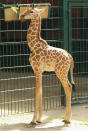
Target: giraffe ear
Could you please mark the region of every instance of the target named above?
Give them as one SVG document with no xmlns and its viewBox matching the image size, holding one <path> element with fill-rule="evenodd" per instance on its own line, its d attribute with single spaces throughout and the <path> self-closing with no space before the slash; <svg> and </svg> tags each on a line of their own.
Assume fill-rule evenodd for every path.
<svg viewBox="0 0 88 131">
<path fill-rule="evenodd" d="M 34 9 L 34 4 L 32 4 L 32 9 Z"/>
<path fill-rule="evenodd" d="M 31 7 L 33 10 L 34 8 L 34 4 L 32 4 L 28 6 Z"/>
</svg>

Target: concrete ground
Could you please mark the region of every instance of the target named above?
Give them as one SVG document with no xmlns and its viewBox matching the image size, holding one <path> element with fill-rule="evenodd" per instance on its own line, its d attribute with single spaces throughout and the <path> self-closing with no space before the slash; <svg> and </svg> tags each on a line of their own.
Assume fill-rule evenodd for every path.
<svg viewBox="0 0 88 131">
<path fill-rule="evenodd" d="M 49 131 L 70 131 L 81 130 L 88 131 L 88 105 L 79 105 L 75 106 L 72 106 L 72 117 L 71 124 L 66 125 L 66 124 L 63 123 L 62 120 L 64 117 L 65 111 L 65 107 L 61 107 L 57 110 L 43 111 L 43 123 L 41 124 L 37 124 L 39 125 L 33 126 L 29 125 L 29 123 L 30 123 L 32 119 L 33 113 L 22 114 L 11 116 L 0 118 L 0 131 L 31 131 L 29 130 L 34 131 L 46 131 L 44 130 Z"/>
</svg>

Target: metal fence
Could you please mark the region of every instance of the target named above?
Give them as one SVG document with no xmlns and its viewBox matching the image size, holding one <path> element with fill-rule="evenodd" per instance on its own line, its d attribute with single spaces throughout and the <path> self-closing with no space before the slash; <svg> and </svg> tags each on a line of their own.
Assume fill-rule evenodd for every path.
<svg viewBox="0 0 88 131">
<path fill-rule="evenodd" d="M 42 20 L 42 25 L 41 36 L 51 45 L 55 47 L 59 47 L 64 48 L 70 52 L 73 56 L 75 62 L 74 77 L 76 85 L 77 88 L 75 93 L 72 94 L 72 103 L 88 103 L 88 48 L 88 0 L 33 0 L 3 0 L 3 3 L 1 0 L 0 3 L 1 3 L 0 8 L 0 43 L 0 116 L 19 113 L 34 111 L 35 89 L 35 77 L 32 69 L 28 60 L 30 55 L 30 51 L 27 45 L 26 37 L 27 31 L 27 29 L 30 23 L 30 21 L 26 21 L 25 23 L 21 23 L 20 21 L 10 22 L 5 22 L 4 19 L 4 10 L 2 6 L 2 4 L 16 4 L 39 3 L 51 3 L 50 17 L 46 20 Z M 63 89 L 60 84 L 59 81 L 54 73 L 49 73 L 45 72 L 43 75 L 43 109 L 46 110 L 53 108 L 53 109 L 65 104 L 65 97 Z"/>
<path fill-rule="evenodd" d="M 67 11 L 68 12 L 67 19 L 65 17 L 65 28 L 67 28 L 67 33 L 64 29 L 64 32 L 68 34 L 65 35 L 65 39 L 68 38 L 67 41 L 65 43 L 65 47 L 72 53 L 75 63 L 74 76 L 74 77 L 76 85 L 76 92 L 72 94 L 72 102 L 73 104 L 82 103 L 88 103 L 88 0 L 70 0 L 64 1 L 64 14 L 65 16 Z M 68 46 L 67 43 L 68 41 Z"/>
<path fill-rule="evenodd" d="M 0 114 L 1 116 L 6 115 L 33 111 L 35 94 L 35 77 L 32 69 L 29 63 L 30 50 L 29 50 L 26 39 L 27 29 L 30 23 L 30 21 L 26 21 L 25 23 L 21 23 L 20 21 L 5 22 L 4 19 L 4 10 L 2 6 L 2 4 L 24 4 L 36 2 L 37 3 L 51 3 L 51 7 L 50 16 L 47 20 L 43 20 L 42 22 L 42 26 L 41 35 L 49 44 L 55 47 L 63 47 L 63 42 L 62 31 L 63 33 L 62 24 L 63 18 L 61 14 L 62 14 L 62 2 L 57 0 L 56 1 L 52 0 L 37 0 L 39 1 L 27 0 L 22 1 L 16 0 L 3 0 L 3 1 L 0 8 L 1 13 L 0 20 Z M 49 73 L 45 72 L 43 75 L 43 109 L 48 110 L 46 109 L 56 108 L 61 105 L 61 87 L 59 82 L 55 74 L 53 73 Z M 60 86 L 59 87 L 59 88 L 56 87 Z"/>
</svg>

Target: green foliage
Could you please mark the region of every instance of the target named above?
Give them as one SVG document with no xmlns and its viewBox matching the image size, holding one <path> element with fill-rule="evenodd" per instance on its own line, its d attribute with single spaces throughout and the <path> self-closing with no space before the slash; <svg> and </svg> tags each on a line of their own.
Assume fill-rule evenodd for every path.
<svg viewBox="0 0 88 131">
<path fill-rule="evenodd" d="M 60 116 L 60 119 L 64 119 L 65 117 L 64 116 Z"/>
<path fill-rule="evenodd" d="M 52 122 L 55 118 L 51 117 L 50 117 L 48 122 Z"/>
<path fill-rule="evenodd" d="M 11 7 L 11 8 L 16 14 L 18 12 L 18 8 L 16 7 Z"/>
<path fill-rule="evenodd" d="M 87 109 L 88 109 L 88 106 L 84 107 Z"/>
<path fill-rule="evenodd" d="M 0 126 L 4 126 L 2 127 L 8 126 L 8 123 L 1 123 Z"/>
</svg>

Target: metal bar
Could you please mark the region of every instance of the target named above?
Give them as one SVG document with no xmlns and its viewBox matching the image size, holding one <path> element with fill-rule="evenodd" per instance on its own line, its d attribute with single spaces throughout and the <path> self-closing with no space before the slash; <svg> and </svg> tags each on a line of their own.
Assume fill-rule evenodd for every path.
<svg viewBox="0 0 88 131">
<path fill-rule="evenodd" d="M 80 91 L 77 92 L 77 95 L 73 95 L 72 102 L 73 104 L 76 103 L 84 103 L 84 101 L 82 101 L 83 97 L 85 98 L 88 94 L 87 93 L 87 82 L 85 81 L 84 80 L 83 74 L 84 76 L 88 74 L 87 70 L 86 69 L 88 68 L 84 68 L 87 66 L 84 66 L 84 64 L 86 65 L 88 63 L 87 56 L 86 58 L 84 57 L 88 55 L 86 55 L 87 53 L 87 46 L 85 45 L 87 45 L 86 41 L 87 43 L 86 29 L 86 25 L 85 23 L 88 17 L 86 15 L 86 10 L 88 7 L 88 3 L 84 2 L 86 3 L 83 4 L 79 2 L 77 3 L 79 4 L 74 3 L 76 4 L 71 3 L 69 4 L 73 7 L 70 7 L 76 11 L 75 14 L 76 12 L 76 17 L 74 17 L 74 21 L 75 20 L 79 21 L 79 24 L 77 21 L 76 26 L 76 28 L 71 27 L 73 32 L 73 30 L 75 30 L 76 36 L 77 37 L 73 39 L 72 37 L 72 43 L 74 40 L 75 44 L 77 42 L 79 42 L 79 48 L 78 49 L 80 50 L 78 50 L 74 52 L 73 51 L 74 55 L 77 54 L 79 55 L 79 60 L 74 63 L 77 64 L 79 66 L 78 71 L 79 72 L 73 74 L 79 75 L 78 76 L 78 84 L 80 83 L 79 87 L 80 86 L 81 87 Z M 79 31 L 80 27 L 81 29 L 80 33 L 79 32 Z M 82 7 L 78 8 L 77 7 L 79 6 L 78 5 Z M 78 100 L 78 97 L 82 99 Z M 79 14 L 79 9 L 81 9 L 80 12 Z M 75 103 L 75 98 L 77 100 Z M 80 35 L 81 33 L 80 37 L 79 38 L 79 33 Z M 76 47 L 74 48 L 76 49 L 78 46 Z M 79 76 L 80 74 L 81 78 Z M 84 91 L 85 89 L 86 91 L 86 92 Z M 86 88 L 85 86 L 86 84 Z M 86 79 L 87 81 L 87 78 Z M 87 99 L 86 100 L 87 102 Z"/>
<path fill-rule="evenodd" d="M 85 3 L 83 2 L 88 2 L 88 0 L 67 0 L 68 2 L 72 2 L 77 3 L 75 2 L 80 2 Z"/>
<path fill-rule="evenodd" d="M 1 19 L 0 21 L 0 43 L 1 41 Z"/>
<path fill-rule="evenodd" d="M 68 48 L 70 49 L 68 49 L 71 54 L 72 50 L 72 7 L 73 6 L 69 5 L 69 10 L 68 8 L 69 12 L 69 43 Z"/>
<path fill-rule="evenodd" d="M 64 24 L 64 49 L 68 51 L 68 4 L 66 0 L 64 0 L 63 3 L 63 10 Z"/>
<path fill-rule="evenodd" d="M 68 51 L 68 4 L 66 0 L 63 0 L 63 16 L 64 20 L 63 21 L 64 25 L 63 30 L 64 28 L 64 49 Z M 66 103 L 66 98 L 65 93 L 63 88 L 61 88 L 61 105 L 64 105 L 65 107 Z"/>
</svg>

